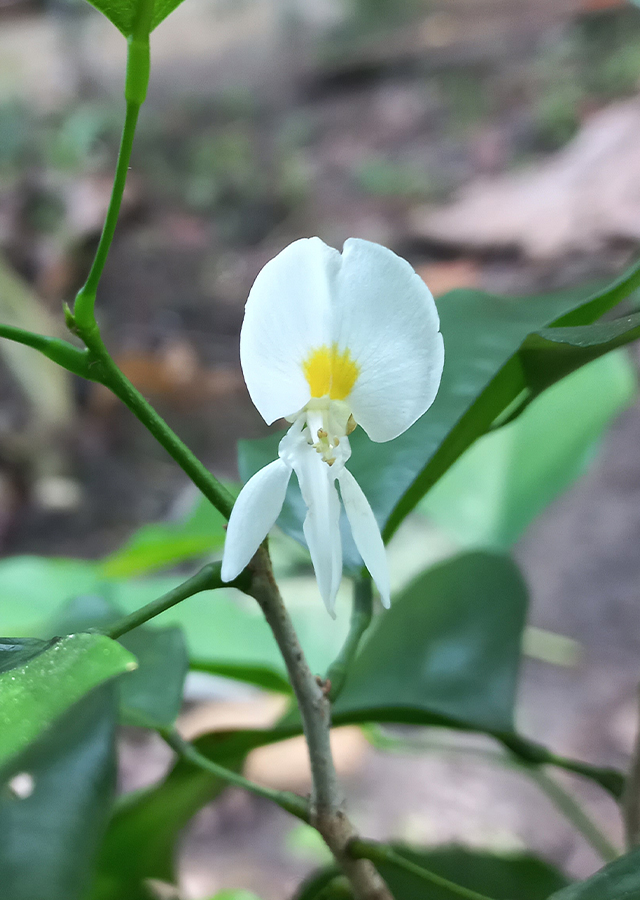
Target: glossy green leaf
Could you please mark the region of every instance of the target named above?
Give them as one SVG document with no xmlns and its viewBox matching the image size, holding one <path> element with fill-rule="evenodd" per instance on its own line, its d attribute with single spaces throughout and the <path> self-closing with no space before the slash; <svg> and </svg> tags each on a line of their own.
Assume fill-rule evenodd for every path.
<svg viewBox="0 0 640 900">
<path fill-rule="evenodd" d="M 0 880 L 2 900 L 79 900 L 87 887 L 99 845 L 105 830 L 115 789 L 115 726 L 117 703 L 114 685 L 109 684 L 92 691 L 57 720 L 43 736 L 19 755 L 3 770 L 0 780 Z"/>
<path fill-rule="evenodd" d="M 139 667 L 120 682 L 121 717 L 125 724 L 157 728 L 165 728 L 173 724 L 181 708 L 184 682 L 188 668 L 188 654 L 182 631 L 179 627 L 158 628 L 151 626 L 143 626 L 125 634 L 117 641 L 133 654 Z M 122 612 L 99 595 L 90 594 L 75 598 L 59 612 L 46 630 L 47 634 L 62 634 L 104 627 L 121 617 Z"/>
<path fill-rule="evenodd" d="M 572 885 L 552 895 L 548 900 L 640 900 L 640 849 L 636 849 L 631 852 L 610 863 L 586 880 Z"/>
<path fill-rule="evenodd" d="M 95 687 L 115 676 L 133 670 L 136 666 L 135 658 L 118 643 L 98 634 L 74 634 L 44 645 L 42 652 L 0 675 L 0 765 L 5 763 L 25 748 L 73 704 Z"/>
<path fill-rule="evenodd" d="M 88 0 L 91 4 L 108 18 L 125 37 L 129 37 L 132 31 L 135 13 L 139 4 L 139 0 Z M 155 0 L 151 26 L 151 30 L 155 29 L 183 0 Z"/>
<path fill-rule="evenodd" d="M 516 420 L 481 438 L 451 467 L 421 502 L 419 509 L 448 531 L 463 546 L 481 546 L 505 549 L 515 542 L 538 513 L 583 473 L 595 454 L 602 432 L 616 414 L 632 402 L 636 392 L 635 373 L 625 354 L 619 351 L 592 362 L 551 387 L 531 404 Z"/>
<path fill-rule="evenodd" d="M 529 385 L 519 352 L 529 336 L 554 323 L 573 326 L 591 322 L 634 289 L 640 277 L 640 268 L 636 267 L 616 283 L 586 300 L 575 292 L 519 299 L 502 298 L 471 290 L 457 290 L 441 297 L 438 304 L 445 347 L 445 365 L 440 391 L 431 409 L 411 428 L 395 440 L 386 444 L 375 444 L 358 428 L 351 437 L 352 455 L 349 466 L 368 498 L 387 539 L 391 536 L 406 515 L 473 442 L 487 431 L 518 400 L 524 402 L 532 396 L 533 385 Z M 243 442 L 239 448 L 240 475 L 245 481 L 257 470 L 276 457 L 279 434 L 259 441 Z M 297 485 L 292 478 L 283 512 L 277 524 L 303 543 L 301 525 L 304 509 Z M 361 564 L 348 530 L 343 528 L 344 561 L 354 568 Z M 611 349 L 606 340 L 597 353 L 593 345 L 586 356 L 574 358 L 574 368 Z"/>
<path fill-rule="evenodd" d="M 479 552 L 455 557 L 424 572 L 393 601 L 391 608 L 374 621 L 363 648 L 354 661 L 343 690 L 334 707 L 333 720 L 338 725 L 344 720 L 412 722 L 423 724 L 449 724 L 496 733 L 513 731 L 513 713 L 527 604 L 527 591 L 517 568 L 507 557 Z"/>
<path fill-rule="evenodd" d="M 455 884 L 496 900 L 546 900 L 550 892 L 565 886 L 569 882 L 557 869 L 531 855 L 516 854 L 505 856 L 453 846 L 423 850 L 394 845 L 395 852 L 419 866 Z M 454 894 L 394 865 L 375 862 L 377 867 L 397 900 L 452 900 Z M 294 900 L 315 900 L 321 895 L 324 900 L 342 899 L 345 895 L 340 888 L 326 888 L 336 876 L 336 869 L 329 867 L 323 871 L 316 873 L 303 884 L 296 895 Z"/>
<path fill-rule="evenodd" d="M 211 554 L 223 546 L 225 535 L 225 519 L 206 498 L 202 497 L 196 503 L 191 511 L 179 521 L 145 525 L 137 530 L 123 547 L 102 561 L 102 573 L 108 578 L 118 578 L 143 575 L 192 559 Z"/>
</svg>

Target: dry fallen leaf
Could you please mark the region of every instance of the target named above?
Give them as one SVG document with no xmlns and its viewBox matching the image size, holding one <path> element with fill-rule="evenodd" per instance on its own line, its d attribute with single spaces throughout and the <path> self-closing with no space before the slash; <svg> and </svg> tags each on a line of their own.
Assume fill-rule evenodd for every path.
<svg viewBox="0 0 640 900">
<path fill-rule="evenodd" d="M 551 258 L 574 252 L 591 253 L 616 240 L 640 241 L 640 100 L 635 99 L 614 104 L 593 114 L 573 140 L 554 156 L 518 172 L 475 181 L 461 190 L 456 200 L 444 207 L 423 206 L 415 209 L 410 226 L 410 236 L 466 250 L 497 250 L 514 248 L 535 259 Z"/>
</svg>

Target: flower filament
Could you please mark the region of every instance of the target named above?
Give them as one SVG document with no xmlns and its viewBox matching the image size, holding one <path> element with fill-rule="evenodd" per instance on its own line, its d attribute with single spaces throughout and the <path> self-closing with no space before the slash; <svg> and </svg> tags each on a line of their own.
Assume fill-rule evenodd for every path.
<svg viewBox="0 0 640 900">
<path fill-rule="evenodd" d="M 330 347 L 324 345 L 311 351 L 302 363 L 302 368 L 310 389 L 311 399 L 299 412 L 287 419 L 293 423 L 303 418 L 302 427 L 308 443 L 315 449 L 328 466 L 333 466 L 336 461 L 344 465 L 350 455 L 349 441 L 345 438 L 357 427 L 350 408 L 345 401 L 353 388 L 359 373 L 359 367 L 352 357 L 348 348 L 340 351 L 335 343 Z"/>
</svg>

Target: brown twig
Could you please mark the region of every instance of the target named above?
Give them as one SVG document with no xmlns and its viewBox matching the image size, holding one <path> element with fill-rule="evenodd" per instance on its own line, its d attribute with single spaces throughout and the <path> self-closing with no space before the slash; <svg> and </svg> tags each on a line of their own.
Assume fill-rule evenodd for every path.
<svg viewBox="0 0 640 900">
<path fill-rule="evenodd" d="M 248 591 L 258 602 L 273 633 L 285 662 L 291 683 L 300 711 L 309 754 L 313 786 L 310 809 L 310 823 L 319 831 L 350 884 L 356 900 L 394 900 L 371 860 L 356 859 L 348 853 L 348 845 L 359 836 L 344 810 L 344 800 L 334 766 L 330 743 L 330 701 L 309 668 L 298 638 L 273 576 L 269 554 L 263 545 L 250 565 L 252 573 L 251 585 Z"/>
</svg>

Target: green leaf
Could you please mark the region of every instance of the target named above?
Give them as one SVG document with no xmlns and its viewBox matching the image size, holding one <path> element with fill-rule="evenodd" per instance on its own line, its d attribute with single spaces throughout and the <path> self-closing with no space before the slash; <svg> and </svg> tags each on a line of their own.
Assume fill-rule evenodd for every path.
<svg viewBox="0 0 640 900">
<path fill-rule="evenodd" d="M 129 37 L 132 32 L 135 14 L 139 5 L 139 0 L 88 0 L 91 4 L 108 18 L 125 37 Z M 157 27 L 183 0 L 155 0 L 151 26 L 151 31 Z"/>
<path fill-rule="evenodd" d="M 631 852 L 610 863 L 586 880 L 572 885 L 551 896 L 548 900 L 640 900 L 640 849 L 636 849 Z"/>
<path fill-rule="evenodd" d="M 0 561 L 0 634 L 36 636 L 43 621 L 49 618 L 60 605 L 75 596 L 95 592 L 97 583 L 94 564 L 80 560 L 54 559 L 32 556 L 15 556 Z"/>
<path fill-rule="evenodd" d="M 536 515 L 586 469 L 595 454 L 601 434 L 614 415 L 633 401 L 636 387 L 634 372 L 624 353 L 616 352 L 594 361 L 553 386 L 531 404 L 515 421 L 479 439 L 447 472 L 420 503 L 419 509 L 448 531 L 463 546 L 482 546 L 505 550 L 518 539 Z"/>
<path fill-rule="evenodd" d="M 447 470 L 477 438 L 486 433 L 501 415 L 521 397 L 524 402 L 532 396 L 532 388 L 527 382 L 520 351 L 528 336 L 558 322 L 569 325 L 589 323 L 633 290 L 640 276 L 639 266 L 618 282 L 587 300 L 573 292 L 521 299 L 508 299 L 470 290 L 456 290 L 441 297 L 438 304 L 445 347 L 445 365 L 440 391 L 431 409 L 406 432 L 393 441 L 383 444 L 374 443 L 358 428 L 351 437 L 352 455 L 348 466 L 363 489 L 384 532 L 385 539 L 389 539 L 403 519 Z M 244 481 L 276 456 L 280 435 L 273 435 L 260 441 L 242 442 L 239 447 L 239 468 Z M 305 509 L 296 482 L 292 479 L 283 511 L 277 523 L 287 532 L 303 543 L 301 524 Z M 353 568 L 362 564 L 347 530 L 343 529 L 344 560 Z M 574 365 L 581 365 L 612 348 L 608 340 L 597 352 L 592 346 L 587 357 L 576 357 Z"/>
<path fill-rule="evenodd" d="M 95 880 L 87 900 L 150 900 L 144 881 L 150 877 L 172 882 L 176 879 L 174 869 L 177 842 L 182 830 L 195 813 L 208 802 L 216 797 L 226 786 L 225 782 L 183 760 L 179 760 L 165 779 L 160 784 L 133 796 L 125 797 L 114 813 L 99 855 Z M 195 741 L 199 750 L 203 742 Z"/>
<path fill-rule="evenodd" d="M 264 690 L 287 694 L 292 694 L 291 686 L 286 675 L 266 666 L 237 663 L 228 663 L 217 661 L 210 661 L 199 659 L 193 659 L 190 666 L 192 670 L 204 672 L 215 675 L 234 679 L 263 688 Z"/>
<path fill-rule="evenodd" d="M 498 900 L 546 900 L 550 892 L 565 886 L 569 881 L 557 869 L 531 855 L 500 855 L 453 846 L 423 850 L 394 845 L 393 849 L 397 854 L 423 868 L 462 887 Z M 389 863 L 376 862 L 376 866 L 397 900 L 453 900 L 453 893 Z M 338 873 L 334 867 L 329 867 L 314 874 L 301 886 L 294 900 L 315 900 Z M 330 887 L 322 896 L 323 900 L 342 899 L 345 894 L 337 886 L 334 893 Z"/>
<path fill-rule="evenodd" d="M 138 529 L 123 547 L 102 561 L 102 573 L 108 578 L 117 578 L 141 575 L 198 557 L 210 554 L 223 546 L 226 533 L 224 527 L 226 521 L 207 499 L 202 496 L 188 515 L 179 521 L 150 524 Z"/>
<path fill-rule="evenodd" d="M 115 788 L 115 723 L 117 703 L 114 685 L 105 685 L 84 697 L 53 724 L 46 734 L 20 754 L 2 773 L 0 784 L 0 879 L 3 900 L 78 900 L 84 893 L 106 825 Z"/>
<path fill-rule="evenodd" d="M 117 675 L 134 669 L 136 665 L 134 657 L 118 643 L 98 634 L 75 634 L 43 645 L 42 652 L 6 671 L 0 677 L 0 764 L 4 764 L 30 744 L 67 709 L 96 686 Z"/>
<path fill-rule="evenodd" d="M 531 390 L 538 393 L 576 369 L 612 350 L 640 337 L 640 312 L 620 319 L 575 327 L 558 327 L 543 329 L 536 334 L 530 335 L 524 343 L 519 354 L 525 374 L 526 381 Z"/>
<path fill-rule="evenodd" d="M 551 891 L 557 890 L 568 883 L 568 879 L 550 865 L 530 855 L 501 856 L 454 847 L 424 851 L 415 851 L 408 848 L 395 846 L 394 850 L 405 858 L 448 880 L 497 900 L 545 900 Z M 387 863 L 375 863 L 380 872 L 387 882 L 396 900 L 423 900 L 427 891 L 430 900 L 453 900 L 450 892 L 432 885 L 401 869 Z"/>
<path fill-rule="evenodd" d="M 124 723 L 157 729 L 170 727 L 175 721 L 181 709 L 185 679 L 188 669 L 188 656 L 183 634 L 179 627 L 162 628 L 138 628 L 119 638 L 121 644 L 129 650 L 139 662 L 139 668 L 121 682 L 121 708 Z"/>
<path fill-rule="evenodd" d="M 506 557 L 478 552 L 455 557 L 424 572 L 393 601 L 391 608 L 374 621 L 365 644 L 353 663 L 344 688 L 334 705 L 333 720 L 336 725 L 348 721 L 382 721 L 450 725 L 495 733 L 513 731 L 513 715 L 519 667 L 521 642 L 527 606 L 527 589 L 516 566 Z"/>
<path fill-rule="evenodd" d="M 188 654 L 182 630 L 178 627 L 157 628 L 143 626 L 124 635 L 117 641 L 131 652 L 138 662 L 138 668 L 120 682 L 121 717 L 125 724 L 154 728 L 165 728 L 173 724 L 181 708 L 184 682 L 188 668 Z M 90 594 L 79 597 L 67 604 L 56 616 L 53 622 L 45 631 L 49 634 L 61 634 L 104 627 L 120 618 L 123 612 L 99 595 Z"/>
<path fill-rule="evenodd" d="M 293 900 L 314 900 L 321 895 L 324 900 L 333 900 L 333 897 L 342 899 L 343 895 L 337 891 L 333 891 L 328 888 L 332 881 L 340 877 L 340 870 L 335 866 L 328 866 L 313 873 L 302 882 L 294 895 Z"/>
</svg>

